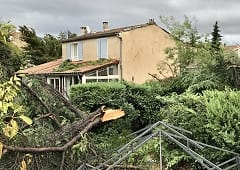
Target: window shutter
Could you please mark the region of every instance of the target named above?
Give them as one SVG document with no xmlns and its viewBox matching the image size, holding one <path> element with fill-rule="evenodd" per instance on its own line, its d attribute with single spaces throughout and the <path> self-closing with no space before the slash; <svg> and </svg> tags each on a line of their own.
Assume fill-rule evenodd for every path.
<svg viewBox="0 0 240 170">
<path fill-rule="evenodd" d="M 107 55 L 108 55 L 107 42 L 107 38 L 102 38 L 101 41 L 101 58 L 108 58 Z"/>
<path fill-rule="evenodd" d="M 78 42 L 78 60 L 83 60 L 83 42 Z"/>
<path fill-rule="evenodd" d="M 98 39 L 97 42 L 97 55 L 98 59 L 101 58 L 101 39 Z"/>
<path fill-rule="evenodd" d="M 71 59 L 71 44 L 69 42 L 67 45 L 67 59 Z"/>
</svg>

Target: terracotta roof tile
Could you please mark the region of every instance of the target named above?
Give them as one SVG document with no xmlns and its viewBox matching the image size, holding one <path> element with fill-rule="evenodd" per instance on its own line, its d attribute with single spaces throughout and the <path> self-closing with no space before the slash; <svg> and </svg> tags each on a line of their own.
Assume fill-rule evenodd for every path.
<svg viewBox="0 0 240 170">
<path fill-rule="evenodd" d="M 17 74 L 39 75 L 60 74 L 58 75 L 71 74 L 83 74 L 83 73 L 98 69 L 100 68 L 119 63 L 119 60 L 115 59 L 110 59 L 106 60 L 103 62 L 97 63 L 93 61 L 73 61 L 70 63 L 77 65 L 77 67 L 76 68 L 62 71 L 57 71 L 57 70 L 59 67 L 64 61 L 65 60 L 59 59 L 54 61 L 53 61 L 36 66 L 22 70 L 18 71 Z"/>
<path fill-rule="evenodd" d="M 224 47 L 227 49 L 233 50 L 238 49 L 240 48 L 240 45 L 231 45 Z"/>
</svg>

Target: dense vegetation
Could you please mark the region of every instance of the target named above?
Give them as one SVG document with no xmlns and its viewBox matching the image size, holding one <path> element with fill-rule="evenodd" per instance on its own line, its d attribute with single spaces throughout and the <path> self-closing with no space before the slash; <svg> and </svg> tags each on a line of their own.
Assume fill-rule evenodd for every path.
<svg viewBox="0 0 240 170">
<path fill-rule="evenodd" d="M 21 67 L 22 63 L 21 57 L 22 55 L 20 49 L 13 44 L 10 40 L 11 35 L 16 31 L 16 27 L 10 23 L 8 21 L 7 23 L 0 20 L 0 57 L 1 55 L 0 62 L 0 78 L 1 76 L 0 82 L 6 81 L 7 80 L 12 76 L 13 76 L 16 71 Z"/>
<path fill-rule="evenodd" d="M 166 49 L 166 53 L 172 64 L 160 63 L 158 67 L 161 75 L 167 70 L 162 70 L 164 64 L 168 64 L 168 68 L 172 71 L 173 77 L 163 80 L 155 79 L 142 85 L 138 85 L 125 82 L 95 83 L 76 85 L 71 88 L 70 102 L 86 113 L 91 113 L 103 105 L 110 108 L 122 108 L 127 115 L 123 118 L 96 126 L 92 131 L 86 134 L 65 153 L 62 169 L 75 169 L 85 162 L 96 164 L 112 156 L 109 152 L 124 144 L 135 136 L 134 132 L 160 120 L 164 121 L 170 124 L 184 128 L 193 132 L 190 137 L 196 140 L 240 153 L 239 135 L 240 131 L 240 93 L 236 84 L 230 66 L 239 62 L 235 54 L 225 49 L 221 42 L 220 29 L 216 21 L 211 38 L 200 35 L 187 16 L 183 23 L 178 23 L 172 18 L 161 18 L 170 31 L 173 39 L 176 43 L 175 47 Z M 21 85 L 19 78 L 15 77 L 0 84 L 0 134 L 0 169 L 44 169 L 58 169 L 62 161 L 63 155 L 59 152 L 30 153 L 6 152 L 3 145 L 42 147 L 40 146 L 60 146 L 71 138 L 73 132 L 68 129 L 74 122 L 78 122 L 80 118 L 65 106 L 68 106 L 47 86 L 38 79 L 26 79 L 26 85 Z M 157 168 L 159 160 L 159 141 L 151 140 L 129 157 L 123 164 L 137 166 L 146 169 Z M 168 169 L 178 169 L 182 166 L 196 168 L 196 162 L 172 143 L 164 139 L 163 146 L 163 159 L 164 167 Z M 230 156 L 224 152 L 216 152 L 205 148 L 201 153 L 211 161 L 218 162 L 226 160 Z M 12 50 L 4 47 L 9 47 L 6 42 L 7 38 L 2 38 L 5 56 L 11 56 Z M 32 34 L 36 38 L 37 46 L 43 42 L 36 37 L 35 32 L 29 28 L 25 28 L 27 32 Z M 31 51 L 33 55 L 37 51 L 49 55 L 48 50 L 41 50 L 37 48 Z M 15 63 L 15 56 L 9 58 L 9 63 Z M 56 42 L 50 36 L 50 42 Z M 2 60 L 0 65 L 5 65 Z"/>
<path fill-rule="evenodd" d="M 58 39 L 53 36 L 49 34 L 44 35 L 44 37 L 42 38 L 37 36 L 35 30 L 24 25 L 25 26 L 20 26 L 19 32 L 20 30 L 21 34 L 21 39 L 28 44 L 24 47 L 23 47 L 25 54 L 25 59 L 29 60 L 30 63 L 36 65 L 37 65 L 57 59 L 61 57 L 61 43 Z"/>
</svg>

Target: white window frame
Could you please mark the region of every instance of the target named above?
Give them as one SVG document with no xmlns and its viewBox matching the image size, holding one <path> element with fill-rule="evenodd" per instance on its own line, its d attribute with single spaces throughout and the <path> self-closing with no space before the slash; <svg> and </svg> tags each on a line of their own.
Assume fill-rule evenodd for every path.
<svg viewBox="0 0 240 170">
<path fill-rule="evenodd" d="M 47 79 L 47 83 L 51 85 L 52 87 L 51 80 L 53 80 L 53 88 L 57 89 L 59 92 L 61 90 L 61 86 L 62 86 L 60 79 L 60 77 L 48 77 Z M 59 84 L 58 89 L 56 85 L 56 80 L 58 80 Z"/>
<path fill-rule="evenodd" d="M 108 59 L 108 38 L 101 38 L 97 39 L 97 55 L 98 59 Z M 105 40 L 106 40 L 106 50 L 105 48 L 106 52 L 106 56 L 103 56 L 102 47 L 102 41 Z"/>
<path fill-rule="evenodd" d="M 109 68 L 112 66 L 109 66 L 104 68 L 103 69 L 107 69 L 107 75 L 105 76 L 100 76 L 99 77 L 98 72 L 102 70 L 102 69 L 101 69 L 97 70 L 95 70 L 96 74 L 96 76 L 86 76 L 86 75 L 85 73 L 82 77 L 82 82 L 83 84 L 86 83 L 87 80 L 96 80 L 96 82 L 101 82 L 98 80 L 107 80 L 107 82 L 112 81 L 110 80 L 115 80 L 119 81 L 120 80 L 119 73 L 118 71 L 116 75 L 109 75 Z M 118 69 L 118 66 L 115 68 Z"/>
<path fill-rule="evenodd" d="M 72 51 L 70 52 L 71 58 L 72 61 L 77 61 L 78 60 L 78 43 L 73 43 L 71 44 L 71 49 L 70 50 Z M 76 55 L 74 55 L 76 51 Z M 76 47 L 76 49 L 75 48 Z M 77 50 L 75 51 L 75 50 Z"/>
</svg>

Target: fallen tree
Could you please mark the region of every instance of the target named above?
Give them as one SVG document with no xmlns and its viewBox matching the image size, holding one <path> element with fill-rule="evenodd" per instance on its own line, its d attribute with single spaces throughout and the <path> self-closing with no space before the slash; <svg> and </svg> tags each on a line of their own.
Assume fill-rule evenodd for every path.
<svg viewBox="0 0 240 170">
<path fill-rule="evenodd" d="M 65 133 L 71 131 L 78 132 L 76 136 L 75 136 L 62 146 L 58 147 L 23 147 L 3 145 L 3 149 L 6 149 L 6 151 L 21 152 L 28 153 L 35 152 L 33 153 L 44 152 L 61 152 L 65 151 L 78 141 L 78 140 L 94 126 L 102 122 L 103 121 L 108 121 L 114 119 L 120 118 L 120 117 L 124 116 L 124 112 L 120 110 L 115 111 L 113 110 L 108 111 L 104 111 L 104 106 L 101 107 L 94 112 L 89 115 L 91 116 L 89 116 L 83 120 L 75 122 L 71 127 L 67 127 L 66 129 L 62 130 Z M 109 117 L 108 119 L 104 119 L 104 117 Z"/>
<path fill-rule="evenodd" d="M 69 138 L 63 142 L 66 143 L 60 142 L 63 144 L 60 146 L 28 146 L 25 144 L 22 146 L 8 144 L 4 142 L 1 143 L 0 152 L 0 159 L 2 155 L 3 157 L 9 153 L 17 153 L 30 154 L 28 153 L 35 154 L 45 154 L 49 152 L 56 153 L 62 153 L 61 164 L 59 169 L 63 169 L 64 161 L 65 163 L 66 152 L 75 144 L 80 141 L 84 134 L 91 130 L 95 126 L 103 122 L 119 118 L 124 116 L 124 112 L 120 109 L 116 110 L 109 109 L 104 111 L 104 106 L 102 106 L 92 113 L 88 114 L 78 109 L 74 106 L 60 93 L 47 84 L 43 83 L 44 87 L 52 94 L 60 100 L 63 104 L 65 106 L 70 110 L 80 117 L 82 118 L 74 122 L 71 125 L 60 127 L 60 129 L 54 132 L 53 136 L 66 136 Z M 48 106 L 36 92 L 24 82 L 21 82 L 22 86 L 30 95 L 33 99 L 39 103 L 42 108 L 44 108 L 46 114 L 45 114 L 37 119 L 41 119 L 46 117 L 52 120 L 60 126 L 60 125 L 56 118 L 55 119 L 55 114 L 51 112 Z M 27 128 L 26 125 L 23 129 Z"/>
</svg>

